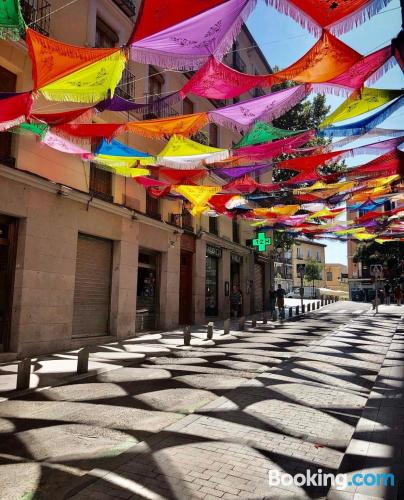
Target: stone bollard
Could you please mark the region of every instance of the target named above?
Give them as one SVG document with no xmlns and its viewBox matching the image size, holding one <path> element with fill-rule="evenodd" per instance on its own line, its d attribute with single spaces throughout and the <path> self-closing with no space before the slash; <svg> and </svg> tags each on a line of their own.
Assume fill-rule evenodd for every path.
<svg viewBox="0 0 404 500">
<path fill-rule="evenodd" d="M 255 328 L 257 324 L 256 314 L 253 314 L 252 317 L 252 327 Z"/>
<path fill-rule="evenodd" d="M 307 312 L 310 312 L 311 308 L 311 304 L 309 302 L 307 305 Z"/>
<path fill-rule="evenodd" d="M 296 309 L 296 315 L 298 316 L 300 312 L 299 307 L 297 304 Z"/>
<path fill-rule="evenodd" d="M 267 313 L 265 310 L 263 313 L 263 318 L 262 320 L 263 324 L 267 324 Z"/>
<path fill-rule="evenodd" d="M 289 318 L 292 318 L 293 316 L 293 307 L 289 307 Z"/>
<path fill-rule="evenodd" d="M 184 346 L 190 346 L 191 338 L 191 327 L 190 325 L 186 325 L 184 328 L 183 332 Z"/>
<path fill-rule="evenodd" d="M 246 329 L 245 326 L 245 316 L 243 316 L 239 318 L 239 330 L 242 331 Z"/>
<path fill-rule="evenodd" d="M 209 322 L 208 324 L 207 331 L 207 335 L 206 339 L 209 340 L 211 340 L 213 337 L 213 332 L 214 324 L 213 322 Z"/>
<path fill-rule="evenodd" d="M 28 389 L 30 385 L 31 363 L 31 358 L 23 358 L 18 364 L 17 376 L 16 389 L 19 390 L 24 389 Z"/>
<path fill-rule="evenodd" d="M 317 301 L 317 309 L 321 308 L 320 307 L 320 301 Z"/>
<path fill-rule="evenodd" d="M 230 320 L 229 318 L 224 321 L 224 334 L 229 334 L 230 332 Z"/>
<path fill-rule="evenodd" d="M 89 354 L 89 350 L 86 346 L 78 351 L 77 364 L 77 374 L 83 374 L 88 373 Z"/>
<path fill-rule="evenodd" d="M 305 304 L 303 304 L 302 307 L 302 314 L 305 314 L 306 310 Z"/>
</svg>

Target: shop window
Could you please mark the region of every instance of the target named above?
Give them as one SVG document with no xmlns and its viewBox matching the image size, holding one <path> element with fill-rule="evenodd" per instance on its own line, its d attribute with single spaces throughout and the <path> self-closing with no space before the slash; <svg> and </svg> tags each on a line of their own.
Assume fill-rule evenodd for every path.
<svg viewBox="0 0 404 500">
<path fill-rule="evenodd" d="M 16 160 L 12 156 L 12 132 L 0 132 L 0 163 L 10 166 L 14 166 Z M 0 66 L 0 92 L 15 92 L 16 88 L 16 76 L 15 74 Z"/>
<path fill-rule="evenodd" d="M 113 201 L 112 190 L 112 173 L 98 168 L 93 164 L 90 163 L 90 177 L 89 190 L 90 194 L 105 201 L 111 202 Z"/>
<path fill-rule="evenodd" d="M 206 255 L 206 271 L 205 294 L 205 312 L 206 316 L 217 316 L 218 312 L 218 265 L 219 259 L 212 256 Z"/>
<path fill-rule="evenodd" d="M 159 282 L 159 259 L 157 254 L 140 251 L 138 259 L 137 301 L 136 314 L 136 331 L 145 331 L 157 328 L 159 316 L 159 302 L 158 298 Z"/>
</svg>

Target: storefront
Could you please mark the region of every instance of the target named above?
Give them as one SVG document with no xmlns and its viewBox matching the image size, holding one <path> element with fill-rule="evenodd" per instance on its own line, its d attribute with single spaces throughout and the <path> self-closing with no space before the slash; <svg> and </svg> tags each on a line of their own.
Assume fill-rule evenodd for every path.
<svg viewBox="0 0 404 500">
<path fill-rule="evenodd" d="M 220 248 L 209 245 L 206 246 L 206 271 L 205 294 L 205 312 L 206 316 L 218 316 L 219 289 L 218 283 L 219 275 L 219 262 L 222 256 L 222 251 Z"/>
<path fill-rule="evenodd" d="M 230 260 L 230 279 L 231 283 L 230 284 L 231 288 L 235 285 L 236 285 L 241 288 L 241 272 L 242 256 L 241 256 L 237 254 L 231 253 Z"/>
<path fill-rule="evenodd" d="M 6 216 L 0 215 L 0 352 L 9 350 L 9 342 L 12 301 L 12 297 L 15 263 L 15 257 L 17 238 L 17 220 Z"/>
<path fill-rule="evenodd" d="M 77 243 L 77 254 L 75 279 L 74 302 L 72 333 L 73 338 L 84 338 L 110 335 L 111 279 L 112 269 L 112 241 L 94 237 L 79 233 Z"/>
<path fill-rule="evenodd" d="M 159 262 L 159 253 L 141 249 L 139 250 L 138 267 L 137 298 L 136 317 L 136 331 L 139 332 L 158 329 L 159 325 Z"/>
<path fill-rule="evenodd" d="M 179 325 L 193 324 L 193 260 L 195 252 L 195 239 L 194 235 L 184 234 L 181 237 L 180 269 L 179 300 L 180 307 L 179 310 Z"/>
</svg>

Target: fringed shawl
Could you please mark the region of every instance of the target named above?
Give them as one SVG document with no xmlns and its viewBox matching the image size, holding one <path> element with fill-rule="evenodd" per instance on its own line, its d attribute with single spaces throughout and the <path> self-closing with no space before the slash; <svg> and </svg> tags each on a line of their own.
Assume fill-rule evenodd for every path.
<svg viewBox="0 0 404 500">
<path fill-rule="evenodd" d="M 25 31 L 25 23 L 21 11 L 20 0 L 2 0 L 0 11 L 0 39 L 19 40 Z"/>
<path fill-rule="evenodd" d="M 18 125 L 26 121 L 31 111 L 33 100 L 31 92 L 26 92 L 24 93 L 10 94 L 10 97 L 7 97 L 0 99 L 0 131 L 3 131 Z"/>
<path fill-rule="evenodd" d="M 159 119 L 130 122 L 126 126 L 126 130 L 132 133 L 146 137 L 159 139 L 176 134 L 186 136 L 190 136 L 194 134 L 202 128 L 208 123 L 208 113 L 195 113 L 190 115 L 184 115 Z"/>
</svg>

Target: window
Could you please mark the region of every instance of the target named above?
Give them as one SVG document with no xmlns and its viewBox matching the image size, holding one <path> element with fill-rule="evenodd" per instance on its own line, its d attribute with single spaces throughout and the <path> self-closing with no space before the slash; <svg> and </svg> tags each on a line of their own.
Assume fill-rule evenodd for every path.
<svg viewBox="0 0 404 500">
<path fill-rule="evenodd" d="M 210 124 L 209 129 L 209 145 L 213 147 L 218 147 L 219 141 L 219 133 L 218 126 L 215 124 Z"/>
<path fill-rule="evenodd" d="M 150 104 L 160 98 L 163 91 L 164 79 L 158 70 L 153 66 L 149 66 L 148 91 L 146 98 L 146 103 Z M 160 105 L 158 110 L 154 110 L 150 113 L 145 113 L 143 117 L 145 119 L 154 119 L 162 116 L 163 112 L 163 107 L 160 113 Z"/>
<path fill-rule="evenodd" d="M 218 235 L 218 217 L 209 217 L 209 232 L 213 234 Z"/>
<path fill-rule="evenodd" d="M 297 259 L 303 259 L 302 252 L 301 248 L 298 247 L 296 250 L 296 253 Z"/>
<path fill-rule="evenodd" d="M 333 280 L 332 272 L 331 271 L 327 271 L 326 276 L 326 280 L 329 281 L 333 281 Z"/>
<path fill-rule="evenodd" d="M 101 48 L 113 48 L 118 44 L 119 40 L 117 33 L 110 28 L 101 18 L 97 17 L 96 24 L 96 34 L 95 43 L 96 47 Z"/>
<path fill-rule="evenodd" d="M 45 36 L 49 35 L 50 20 L 51 12 L 51 3 L 46 0 L 21 0 L 21 6 L 23 17 L 26 23 L 31 29 L 35 30 Z"/>
<path fill-rule="evenodd" d="M 160 201 L 158 198 L 152 197 L 146 190 L 146 215 L 155 219 L 161 220 L 160 207 Z"/>
<path fill-rule="evenodd" d="M 90 163 L 90 181 L 89 188 L 90 194 L 105 201 L 111 202 L 113 201 L 112 190 L 112 176 L 111 172 L 106 171 L 96 167 L 95 165 Z"/>
<path fill-rule="evenodd" d="M 0 132 L 0 162 L 9 166 L 14 166 L 15 162 L 14 158 L 11 157 L 12 147 L 12 132 Z M 16 76 L 15 74 L 0 66 L 0 92 L 14 92 L 16 88 Z"/>
<path fill-rule="evenodd" d="M 241 242 L 240 241 L 239 229 L 239 225 L 236 215 L 232 220 L 232 227 L 233 241 L 237 243 Z"/>
<path fill-rule="evenodd" d="M 320 262 L 321 262 L 321 258 L 320 253 L 321 252 L 317 251 L 316 256 L 317 261 Z"/>
<path fill-rule="evenodd" d="M 311 258 L 312 254 L 311 249 L 308 249 L 307 252 L 307 258 Z"/>
<path fill-rule="evenodd" d="M 185 98 L 183 102 L 183 113 L 184 115 L 189 114 L 193 114 L 194 112 L 194 104 L 190 99 L 186 98 Z"/>
</svg>

